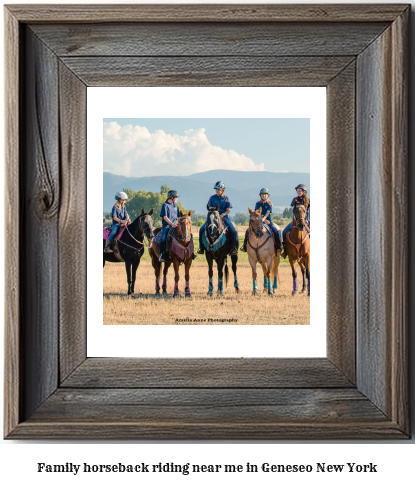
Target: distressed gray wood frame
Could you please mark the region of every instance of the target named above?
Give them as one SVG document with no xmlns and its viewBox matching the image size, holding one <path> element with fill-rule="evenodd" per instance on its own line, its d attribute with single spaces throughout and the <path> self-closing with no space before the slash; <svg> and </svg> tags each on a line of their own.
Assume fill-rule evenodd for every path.
<svg viewBox="0 0 415 488">
<path fill-rule="evenodd" d="M 5 437 L 9 439 L 55 438 L 148 439 L 404 439 L 409 437 L 407 330 L 408 287 L 407 208 L 407 177 L 408 117 L 407 113 L 408 5 L 106 5 L 6 6 L 6 166 L 7 178 L 6 209 L 7 235 Z M 115 359 L 86 357 L 86 262 L 73 257 L 86 251 L 85 233 L 78 226 L 86 223 L 84 196 L 86 185 L 86 104 L 87 86 L 327 86 L 328 187 L 327 200 L 328 243 L 327 359 Z"/>
</svg>

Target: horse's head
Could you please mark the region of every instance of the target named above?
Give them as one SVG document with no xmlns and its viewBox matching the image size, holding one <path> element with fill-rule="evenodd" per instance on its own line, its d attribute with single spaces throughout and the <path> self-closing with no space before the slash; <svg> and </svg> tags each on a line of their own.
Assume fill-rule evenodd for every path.
<svg viewBox="0 0 415 488">
<path fill-rule="evenodd" d="M 259 239 L 263 237 L 263 223 L 261 214 L 262 208 L 260 207 L 258 211 L 254 211 L 249 208 L 248 209 L 250 216 L 249 226 L 253 234 Z"/>
<path fill-rule="evenodd" d="M 218 209 L 219 211 L 219 204 L 215 207 L 211 207 L 207 206 L 208 213 L 207 216 L 207 225 L 206 223 L 207 234 L 209 238 L 214 239 L 219 236 L 222 231 L 224 227 L 223 221 L 219 214 Z"/>
<path fill-rule="evenodd" d="M 181 210 L 180 212 L 180 216 L 177 223 L 178 223 L 177 230 L 177 234 L 180 240 L 187 244 L 190 240 L 191 236 L 191 209 L 188 213 L 189 214 L 184 214 Z"/>
<path fill-rule="evenodd" d="M 306 213 L 307 215 L 306 207 L 299 202 L 298 202 L 296 198 L 294 202 L 293 215 L 293 225 L 297 226 L 298 227 L 301 232 L 305 229 L 306 221 Z"/>
<path fill-rule="evenodd" d="M 153 214 L 153 209 L 152 209 L 147 213 L 146 213 L 143 208 L 142 211 L 138 218 L 140 232 L 148 239 L 150 246 L 154 236 L 153 229 L 153 223 L 151 215 Z"/>
</svg>

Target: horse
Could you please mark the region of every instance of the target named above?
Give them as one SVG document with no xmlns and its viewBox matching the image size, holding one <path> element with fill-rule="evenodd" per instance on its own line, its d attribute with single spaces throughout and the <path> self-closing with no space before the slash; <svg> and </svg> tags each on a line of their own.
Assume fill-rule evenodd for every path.
<svg viewBox="0 0 415 488">
<path fill-rule="evenodd" d="M 153 213 L 153 209 L 146 214 L 143 208 L 141 214 L 130 224 L 126 226 L 121 239 L 117 239 L 117 243 L 114 243 L 114 247 L 118 245 L 118 252 L 103 252 L 103 266 L 105 266 L 105 262 L 125 262 L 125 267 L 127 276 L 128 290 L 128 297 L 134 296 L 134 289 L 137 269 L 144 251 L 145 244 L 142 242 L 145 235 L 150 245 L 154 236 L 153 231 L 153 225 L 151 216 Z M 107 240 L 103 239 L 103 247 L 105 250 Z M 115 241 L 115 237 L 111 244 Z"/>
<path fill-rule="evenodd" d="M 190 268 L 192 263 L 194 248 L 191 230 L 191 210 L 187 215 L 180 211 L 180 216 L 177 222 L 177 227 L 170 232 L 168 240 L 166 258 L 163 271 L 163 281 L 162 288 L 163 294 L 167 294 L 167 275 L 169 267 L 173 263 L 175 274 L 175 284 L 173 297 L 176 298 L 180 297 L 178 285 L 179 281 L 179 266 L 184 263 L 185 267 L 185 297 L 191 297 L 190 286 Z M 159 260 L 159 243 L 156 238 L 152 243 L 150 254 L 152 258 L 152 264 L 154 269 L 156 281 L 155 289 L 156 295 L 160 295 L 160 287 L 159 282 L 162 264 Z M 161 235 L 161 227 L 154 230 L 156 235 Z"/>
<path fill-rule="evenodd" d="M 264 227 L 261 214 L 261 207 L 256 212 L 248 208 L 250 214 L 249 227 L 249 232 L 247 246 L 248 259 L 252 269 L 253 289 L 253 295 L 258 295 L 257 276 L 256 268 L 257 263 L 261 264 L 264 274 L 264 289 L 268 291 L 268 295 L 274 295 L 273 290 L 277 291 L 278 285 L 278 268 L 280 261 L 281 250 L 275 252 L 274 241 L 271 229 L 270 232 Z M 272 287 L 272 274 L 274 279 Z"/>
<path fill-rule="evenodd" d="M 232 237 L 219 214 L 219 205 L 210 208 L 207 204 L 208 215 L 207 213 L 207 222 L 205 234 L 203 235 L 206 252 L 206 257 L 209 268 L 209 289 L 207 295 L 213 296 L 213 261 L 217 263 L 218 277 L 218 295 L 223 295 L 223 269 L 225 266 L 225 283 L 227 286 L 228 280 L 228 272 L 227 257 L 230 253 L 232 249 Z M 232 267 L 234 275 L 234 287 L 237 293 L 239 292 L 239 285 L 237 277 L 237 267 L 238 255 L 231 255 Z"/>
<path fill-rule="evenodd" d="M 303 278 L 303 285 L 301 293 L 308 291 L 308 296 L 310 296 L 310 230 L 307 224 L 306 217 L 306 207 L 296 200 L 294 201 L 293 216 L 293 223 L 289 233 L 287 235 L 286 250 L 292 270 L 293 284 L 292 296 L 298 294 L 298 285 L 296 267 L 296 262 L 298 262 L 300 266 Z M 307 289 L 305 282 L 305 274 L 307 278 Z"/>
</svg>

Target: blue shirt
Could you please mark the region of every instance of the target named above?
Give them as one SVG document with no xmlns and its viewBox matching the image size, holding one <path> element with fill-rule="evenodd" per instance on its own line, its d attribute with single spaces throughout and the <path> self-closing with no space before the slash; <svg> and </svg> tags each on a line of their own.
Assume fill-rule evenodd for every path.
<svg viewBox="0 0 415 488">
<path fill-rule="evenodd" d="M 262 216 L 264 217 L 267 211 L 269 210 L 270 213 L 269 214 L 267 218 L 270 222 L 272 222 L 271 218 L 272 210 L 272 204 L 268 203 L 269 202 L 264 202 L 261 200 L 257 202 L 255 206 L 255 210 L 259 210 L 260 206 L 262 208 L 261 213 Z"/>
<path fill-rule="evenodd" d="M 300 197 L 296 196 L 298 197 L 293 198 L 292 202 L 291 203 L 291 207 L 294 207 L 294 201 L 296 200 L 301 204 L 303 204 L 304 196 Z M 309 218 L 310 200 L 310 198 L 309 197 L 309 203 L 307 208 L 306 209 L 307 211 L 306 216 L 308 220 Z"/>
<path fill-rule="evenodd" d="M 162 217 L 166 216 L 171 222 L 173 222 L 179 218 L 180 212 L 178 205 L 173 203 L 166 202 L 162 205 L 160 213 L 160 217 Z M 162 220 L 162 226 L 165 227 L 167 226 L 170 227 L 170 224 L 163 219 Z"/>
<path fill-rule="evenodd" d="M 114 216 L 115 217 L 121 220 L 126 220 L 127 218 L 127 209 L 124 207 L 119 208 L 118 206 L 114 205 L 112 209 L 113 224 L 118 223 L 120 223 L 114 220 Z"/>
<path fill-rule="evenodd" d="M 227 196 L 222 194 L 223 195 L 219 196 L 215 194 L 211 196 L 208 202 L 208 206 L 211 207 L 215 207 L 215 209 L 218 204 L 219 206 L 219 210 L 218 210 L 220 215 L 224 213 L 228 208 L 232 208 L 232 206 L 231 202 Z"/>
</svg>

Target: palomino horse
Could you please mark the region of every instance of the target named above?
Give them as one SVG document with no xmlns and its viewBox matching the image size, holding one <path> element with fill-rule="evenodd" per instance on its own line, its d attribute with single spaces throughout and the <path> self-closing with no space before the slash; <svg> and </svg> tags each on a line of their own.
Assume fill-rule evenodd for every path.
<svg viewBox="0 0 415 488">
<path fill-rule="evenodd" d="M 306 273 L 307 281 L 308 296 L 310 296 L 310 230 L 307 224 L 306 217 L 306 206 L 299 204 L 296 199 L 294 202 L 293 215 L 293 224 L 287 237 L 286 250 L 292 270 L 293 284 L 292 296 L 298 294 L 298 285 L 296 267 L 296 262 L 298 262 L 302 271 L 303 281 L 302 293 L 306 292 L 305 275 Z"/>
<path fill-rule="evenodd" d="M 121 239 L 117 240 L 119 253 L 115 253 L 103 252 L 103 266 L 105 266 L 105 262 L 125 262 L 125 267 L 127 276 L 128 290 L 128 296 L 134 296 L 134 289 L 137 269 L 140 263 L 140 260 L 144 252 L 144 235 L 148 240 L 150 245 L 153 238 L 153 233 L 152 220 L 153 208 L 147 215 L 143 208 L 141 213 L 131 224 L 127 225 Z M 103 239 L 103 247 L 105 250 L 107 240 Z"/>
<path fill-rule="evenodd" d="M 253 290 L 254 295 L 258 294 L 257 275 L 256 269 L 257 263 L 261 264 L 264 274 L 264 285 L 268 291 L 268 295 L 273 295 L 273 290 L 277 290 L 278 284 L 278 268 L 280 261 L 280 249 L 275 254 L 275 250 L 273 237 L 264 227 L 261 214 L 261 207 L 256 212 L 248 208 L 250 214 L 249 229 L 249 233 L 247 246 L 247 250 L 249 262 L 252 268 Z M 272 277 L 275 279 L 272 286 Z"/>
<path fill-rule="evenodd" d="M 178 287 L 179 279 L 179 266 L 184 263 L 185 267 L 185 297 L 191 297 L 190 288 L 190 267 L 191 267 L 194 248 L 191 230 L 191 210 L 187 215 L 180 211 L 180 216 L 177 222 L 177 227 L 171 233 L 167 248 L 169 252 L 165 254 L 166 258 L 164 265 L 162 291 L 167 294 L 167 275 L 169 267 L 173 263 L 175 274 L 175 284 L 173 297 L 176 298 L 180 296 Z M 159 260 L 159 242 L 156 242 L 157 239 L 153 241 L 150 252 L 152 259 L 152 264 L 155 272 L 156 282 L 155 288 L 156 290 L 156 295 L 160 295 L 160 287 L 159 283 L 162 263 Z M 160 234 L 161 227 L 155 230 L 155 234 Z"/>
<path fill-rule="evenodd" d="M 208 212 L 206 230 L 203 236 L 206 253 L 206 258 L 209 268 L 209 289 L 207 295 L 213 296 L 213 261 L 217 263 L 218 277 L 218 295 L 223 295 L 223 271 L 225 266 L 225 283 L 227 286 L 228 280 L 228 274 L 227 257 L 232 249 L 232 237 L 219 214 L 219 204 L 216 208 L 207 206 Z M 234 286 L 237 293 L 239 292 L 239 285 L 237 277 L 237 267 L 238 255 L 231 255 L 232 268 L 234 275 Z M 236 246 L 238 243 L 234 243 Z"/>
</svg>

